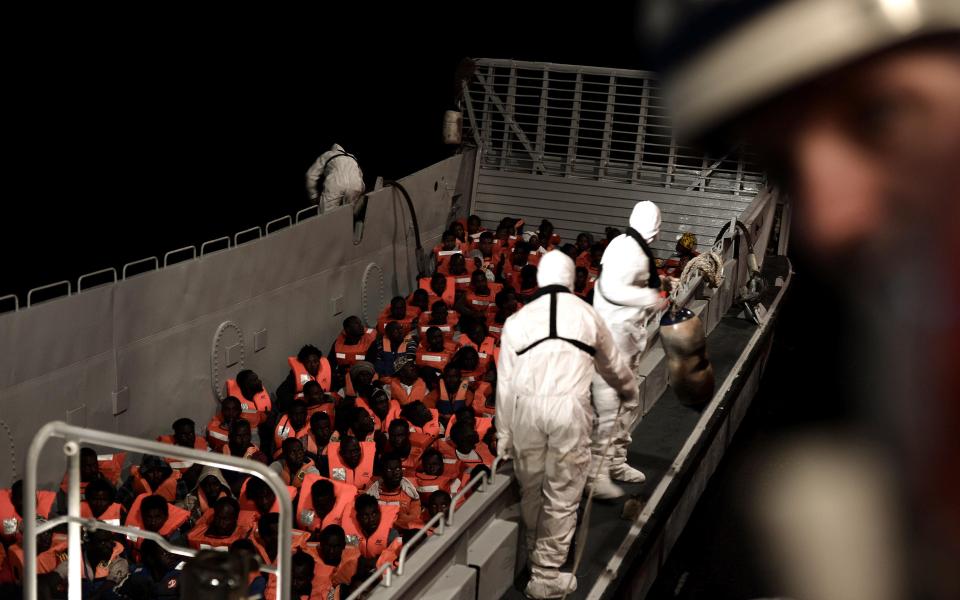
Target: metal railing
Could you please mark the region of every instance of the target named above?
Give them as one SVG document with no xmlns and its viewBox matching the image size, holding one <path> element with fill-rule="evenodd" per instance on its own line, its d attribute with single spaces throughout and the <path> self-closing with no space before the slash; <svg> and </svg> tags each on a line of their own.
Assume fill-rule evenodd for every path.
<svg viewBox="0 0 960 600">
<path fill-rule="evenodd" d="M 72 426 L 58 420 L 43 426 L 34 437 L 28 450 L 24 483 L 24 555 L 29 558 L 25 561 L 24 586 L 24 599 L 33 600 L 37 599 L 37 564 L 35 559 L 38 534 L 64 523 L 68 523 L 68 600 L 81 600 L 82 567 L 80 537 L 81 525 L 155 540 L 167 550 L 176 554 L 192 556 L 196 551 L 171 546 L 139 528 L 114 526 L 80 516 L 80 443 L 84 442 L 148 454 L 178 458 L 209 466 L 241 472 L 263 479 L 279 498 L 287 494 L 286 487 L 277 474 L 260 463 L 223 454 L 208 452 L 106 432 Z M 60 438 L 66 440 L 62 450 L 68 458 L 68 514 L 38 526 L 36 508 L 37 470 L 41 452 L 50 438 Z M 289 587 L 287 583 L 291 554 L 292 507 L 282 501 L 279 505 L 279 544 L 276 567 L 263 569 L 276 575 L 279 600 L 289 600 Z"/>
<path fill-rule="evenodd" d="M 270 221 L 263 228 L 255 226 L 240 231 L 232 235 L 224 236 L 202 242 L 199 246 L 193 245 L 170 250 L 162 255 L 162 260 L 157 256 L 151 256 L 121 265 L 119 279 L 125 279 L 198 258 L 219 250 L 232 248 L 244 243 L 257 240 L 307 219 L 320 214 L 317 205 L 312 205 L 296 212 L 294 216 L 286 215 Z M 80 275 L 76 284 L 77 293 L 99 286 L 117 282 L 117 268 L 109 267 Z M 71 281 L 65 280 L 28 289 L 25 309 L 33 305 L 33 294 L 52 288 L 63 286 L 67 292 L 45 299 L 50 300 L 63 296 L 69 296 L 74 293 Z M 0 302 L 12 304 L 12 309 L 0 310 L 0 312 L 17 312 L 22 308 L 17 294 L 8 294 L 0 297 Z M 83 283 L 92 277 L 113 273 L 113 280 L 83 288 Z M 135 267 L 152 263 L 152 268 L 132 273 L 127 272 Z M 185 255 L 177 260 L 170 259 L 180 255 Z"/>
<path fill-rule="evenodd" d="M 472 480 L 451 499 L 451 504 L 447 513 L 439 513 L 429 520 L 417 533 L 404 543 L 397 560 L 397 565 L 395 569 L 388 563 L 384 564 L 366 579 L 346 600 L 358 600 L 366 590 L 371 589 L 382 579 L 384 587 L 392 586 L 394 576 L 399 577 L 404 574 L 409 553 L 415 549 L 415 544 L 428 535 L 432 528 L 436 527 L 436 535 L 444 535 L 446 527 L 452 527 L 454 523 L 454 516 L 458 509 L 457 502 L 477 487 L 478 492 L 484 492 L 487 485 L 492 483 L 496 474 L 496 470 L 506 461 L 501 457 L 496 457 L 490 468 L 490 472 L 482 474 Z"/>
<path fill-rule="evenodd" d="M 726 155 L 711 158 L 692 148 L 677 143 L 653 72 L 495 59 L 477 59 L 474 73 L 463 89 L 466 108 L 465 136 L 482 149 L 481 166 L 487 169 L 644 184 L 733 195 L 755 195 L 764 179 L 760 168 L 747 156 Z"/>
</svg>

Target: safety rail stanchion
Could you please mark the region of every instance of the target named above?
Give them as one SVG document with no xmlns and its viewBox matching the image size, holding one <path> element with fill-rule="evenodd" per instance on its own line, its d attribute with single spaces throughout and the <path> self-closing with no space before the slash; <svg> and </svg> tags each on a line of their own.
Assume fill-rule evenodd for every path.
<svg viewBox="0 0 960 600">
<path fill-rule="evenodd" d="M 0 297 L 0 303 L 9 299 L 13 299 L 14 308 L 14 312 L 19 310 L 19 300 L 17 294 L 10 294 Z"/>
<path fill-rule="evenodd" d="M 295 222 L 299 223 L 307 218 L 311 218 L 313 216 L 318 216 L 320 213 L 319 205 L 314 205 L 309 207 L 302 209 L 295 214 Z M 314 214 L 304 218 L 305 219 L 301 219 L 301 215 L 308 213 L 312 211 Z"/>
<path fill-rule="evenodd" d="M 269 222 L 265 226 L 265 233 L 269 235 L 272 231 L 276 231 L 284 228 L 292 226 L 293 222 L 292 218 L 288 215 L 275 219 Z M 271 230 L 271 225 L 286 222 L 286 225 Z"/>
<path fill-rule="evenodd" d="M 382 578 L 384 583 L 384 587 L 390 587 L 392 584 L 392 579 L 393 569 L 391 563 L 385 563 L 378 568 L 374 573 L 360 584 L 345 600 L 358 600 L 367 590 L 375 585 Z"/>
<path fill-rule="evenodd" d="M 192 245 L 172 250 L 165 253 L 163 257 L 163 266 L 166 267 L 170 264 L 169 261 L 169 257 L 178 254 L 182 253 L 188 250 L 191 252 L 191 259 L 195 259 L 197 255 L 196 247 Z M 177 262 L 183 262 L 182 260 Z"/>
<path fill-rule="evenodd" d="M 65 284 L 67 288 L 67 296 L 72 295 L 72 289 L 71 282 L 67 280 L 57 282 L 34 288 L 28 291 L 27 298 L 27 307 L 32 306 L 32 295 L 36 292 L 60 286 Z"/>
<path fill-rule="evenodd" d="M 235 247 L 241 244 L 239 240 L 240 237 L 249 233 L 256 232 L 256 237 L 246 241 L 252 241 L 252 239 L 260 239 L 262 236 L 262 232 L 259 226 L 255 226 L 236 233 L 233 238 L 233 246 Z"/>
<path fill-rule="evenodd" d="M 277 474 L 260 463 L 223 454 L 208 452 L 117 434 L 72 426 L 60 421 L 53 421 L 41 427 L 30 444 L 26 460 L 26 470 L 24 481 L 24 556 L 36 557 L 37 534 L 63 523 L 68 522 L 68 544 L 70 560 L 68 566 L 69 600 L 80 600 L 82 569 L 80 534 L 80 525 L 90 523 L 80 515 L 80 482 L 79 465 L 80 443 L 86 442 L 109 447 L 159 456 L 176 458 L 222 469 L 237 471 L 263 479 L 279 498 L 289 492 Z M 51 437 L 65 439 L 64 452 L 69 457 L 68 515 L 39 526 L 36 521 L 37 471 L 41 452 Z M 279 505 L 279 544 L 276 569 L 278 600 L 289 600 L 288 578 L 291 555 L 292 507 L 282 501 Z M 35 560 L 25 560 L 24 597 L 28 600 L 37 600 L 37 565 Z M 139 528 L 114 526 L 97 522 L 97 528 L 153 539 Z"/>
<path fill-rule="evenodd" d="M 157 270 L 159 267 L 159 262 L 156 256 L 141 259 L 125 264 L 122 268 L 122 279 L 127 279 L 127 273 L 129 268 L 136 265 L 145 264 L 152 261 L 153 265 L 153 270 Z"/>
<path fill-rule="evenodd" d="M 84 274 L 79 277 L 77 283 L 77 287 L 78 293 L 83 291 L 83 283 L 85 279 L 108 273 L 112 274 L 113 277 L 111 283 L 115 283 L 117 279 L 117 273 L 116 269 L 112 267 L 108 267 L 100 270 Z"/>
<path fill-rule="evenodd" d="M 454 525 L 454 515 L 456 511 L 457 502 L 476 487 L 479 492 L 483 492 L 487 483 L 488 477 L 481 474 L 481 475 L 472 480 L 451 499 L 451 504 L 448 510 L 447 526 L 451 526 Z"/>
<path fill-rule="evenodd" d="M 428 535 L 430 528 L 434 527 L 443 522 L 444 515 L 442 512 L 437 514 L 432 518 L 413 536 L 403 544 L 398 559 L 398 565 L 396 569 L 396 576 L 403 576 L 407 556 L 415 544 L 417 542 Z M 441 529 L 440 533 L 443 533 Z"/>
<path fill-rule="evenodd" d="M 226 246 L 225 250 L 231 248 L 230 237 L 228 236 L 221 237 L 206 241 L 202 243 L 200 249 L 200 254 L 202 258 L 206 253 L 206 248 L 210 245 L 226 241 Z"/>
</svg>

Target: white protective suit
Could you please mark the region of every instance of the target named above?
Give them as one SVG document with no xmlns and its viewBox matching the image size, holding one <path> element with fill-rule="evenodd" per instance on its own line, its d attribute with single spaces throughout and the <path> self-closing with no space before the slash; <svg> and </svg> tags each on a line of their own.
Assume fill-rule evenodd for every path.
<svg viewBox="0 0 960 600">
<path fill-rule="evenodd" d="M 603 256 L 601 274 L 595 288 L 593 306 L 611 331 L 615 342 L 633 371 L 640 355 L 646 347 L 647 334 L 644 324 L 648 317 L 666 305 L 658 289 L 647 287 L 651 269 L 655 269 L 636 240 L 626 234 L 620 234 L 609 243 Z M 617 435 L 608 453 L 611 476 L 618 478 L 618 470 L 626 466 L 627 449 L 632 440 L 630 432 L 640 415 L 640 403 L 620 403 L 617 390 L 613 388 L 601 377 L 595 377 L 593 383 L 593 400 L 598 420 L 593 447 L 594 461 L 591 473 L 597 467 L 610 435 Z M 629 226 L 640 234 L 649 245 L 659 234 L 661 220 L 659 208 L 651 201 L 644 201 L 636 203 L 629 220 Z M 607 476 L 604 469 L 600 477 Z"/>
<path fill-rule="evenodd" d="M 355 157 L 349 154 L 338 144 L 334 144 L 331 149 L 320 155 L 306 173 L 306 187 L 311 200 L 318 203 L 321 213 L 329 211 L 341 205 L 348 205 L 355 206 L 365 190 L 363 179 L 363 174 Z M 324 177 L 322 189 L 318 189 L 318 183 L 321 177 Z"/>
<path fill-rule="evenodd" d="M 533 299 L 505 322 L 502 333 L 496 400 L 498 453 L 514 458 L 516 475 L 521 487 L 521 510 L 526 530 L 533 580 L 557 580 L 557 570 L 566 560 L 577 519 L 577 511 L 587 477 L 593 416 L 590 397 L 590 386 L 595 374 L 607 382 L 626 403 L 636 404 L 638 396 L 637 382 L 603 322 L 592 307 L 569 291 L 574 285 L 575 265 L 567 255 L 557 250 L 546 253 L 539 263 L 538 282 L 540 289 Z M 556 301 L 555 336 L 565 339 L 551 339 L 551 301 Z"/>
</svg>

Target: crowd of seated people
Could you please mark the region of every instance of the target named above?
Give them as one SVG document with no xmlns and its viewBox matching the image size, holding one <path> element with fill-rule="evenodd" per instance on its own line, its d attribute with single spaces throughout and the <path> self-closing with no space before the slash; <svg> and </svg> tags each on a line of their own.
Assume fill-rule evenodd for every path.
<svg viewBox="0 0 960 600">
<path fill-rule="evenodd" d="M 287 503 L 294 515 L 292 580 L 295 597 L 322 598 L 344 596 L 382 564 L 396 562 L 402 545 L 439 513 L 446 512 L 469 480 L 490 469 L 496 455 L 495 396 L 500 333 L 505 321 L 536 293 L 536 266 L 544 253 L 555 248 L 570 254 L 578 266 L 574 293 L 590 302 L 605 246 L 583 232 L 573 244 L 564 244 L 546 219 L 535 232 L 522 234 L 522 221 L 507 218 L 489 231 L 475 215 L 452 224 L 433 251 L 435 271 L 421 278 L 412 294 L 392 298 L 375 323 L 366 324 L 357 316 L 348 317 L 327 354 L 309 343 L 287 359 L 288 374 L 271 397 L 257 374 L 247 369 L 225 383 L 225 394 L 214 417 L 201 429 L 191 419 L 179 418 L 156 438 L 160 442 L 260 462 L 278 474 L 288 488 L 281 498 L 259 478 L 168 457 L 148 455 L 128 466 L 125 453 L 100 455 L 86 446 L 80 452 L 81 515 L 158 534 L 172 544 L 242 553 L 262 566 L 276 564 L 279 503 Z M 176 598 L 181 558 L 148 539 L 90 529 L 83 538 L 84 593 L 101 597 Z M 0 492 L 0 585 L 15 591 L 23 575 L 22 481 Z M 65 595 L 66 535 L 62 527 L 40 536 L 36 556 L 44 598 Z M 68 477 L 64 476 L 59 490 L 37 492 L 38 516 L 43 520 L 66 513 Z M 273 599 L 277 584 L 271 575 L 250 576 L 249 591 Z M 608 241 L 620 232 L 607 231 Z"/>
</svg>

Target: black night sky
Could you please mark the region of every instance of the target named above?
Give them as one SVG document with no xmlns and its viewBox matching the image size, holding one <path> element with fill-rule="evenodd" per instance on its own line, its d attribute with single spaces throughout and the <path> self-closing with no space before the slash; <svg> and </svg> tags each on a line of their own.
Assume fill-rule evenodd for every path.
<svg viewBox="0 0 960 600">
<path fill-rule="evenodd" d="M 358 156 L 370 187 L 376 176 L 403 177 L 453 153 L 440 143 L 442 115 L 452 102 L 454 70 L 463 56 L 492 57 L 631 68 L 643 66 L 634 33 L 634 10 L 631 3 L 609 3 L 616 8 L 559 8 L 546 3 L 531 4 L 518 13 L 517 3 L 487 2 L 414 8 L 353 7 L 273 14 L 236 9 L 216 14 L 174 13 L 34 14 L 7 22 L 16 39 L 14 54 L 8 54 L 5 91 L 6 197 L 0 251 L 1 294 L 19 293 L 22 304 L 29 288 L 109 267 L 236 232 L 306 207 L 303 174 L 312 161 L 335 141 Z"/>
</svg>

